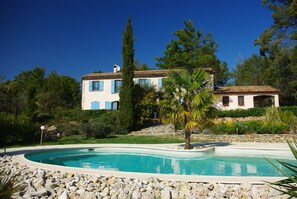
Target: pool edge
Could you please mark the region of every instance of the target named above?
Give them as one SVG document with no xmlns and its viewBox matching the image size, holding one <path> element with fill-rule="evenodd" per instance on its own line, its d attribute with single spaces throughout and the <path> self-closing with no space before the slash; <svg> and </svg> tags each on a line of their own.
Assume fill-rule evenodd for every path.
<svg viewBox="0 0 297 199">
<path fill-rule="evenodd" d="M 273 182 L 286 178 L 282 177 L 253 177 L 231 176 L 211 176 L 189 175 L 161 174 L 140 173 L 132 172 L 108 171 L 104 170 L 100 170 L 81 168 L 76 168 L 70 167 L 45 164 L 34 162 L 29 160 L 24 157 L 25 152 L 13 155 L 12 160 L 20 164 L 25 165 L 32 168 L 39 168 L 47 170 L 58 170 L 68 172 L 83 174 L 95 175 L 106 176 L 113 176 L 121 178 L 131 178 L 146 179 L 151 177 L 155 177 L 161 180 L 176 181 L 199 182 L 213 182 L 229 184 L 239 184 L 244 182 L 248 182 L 252 184 L 265 184 L 264 181 L 269 182 Z M 24 148 L 24 151 L 33 151 L 50 149 L 67 148 L 74 148 L 97 147 L 116 147 L 127 146 L 127 144 L 93 144 L 89 145 L 64 145 L 40 147 L 28 147 Z M 131 147 L 151 147 L 157 150 L 159 145 L 134 145 Z M 273 149 L 278 150 L 288 151 L 288 147 L 282 147 Z M 160 149 L 164 150 L 164 144 Z M 255 150 L 258 148 L 254 147 L 252 148 Z M 171 146 L 167 144 L 166 146 Z M 171 150 L 167 148 L 166 150 Z"/>
</svg>

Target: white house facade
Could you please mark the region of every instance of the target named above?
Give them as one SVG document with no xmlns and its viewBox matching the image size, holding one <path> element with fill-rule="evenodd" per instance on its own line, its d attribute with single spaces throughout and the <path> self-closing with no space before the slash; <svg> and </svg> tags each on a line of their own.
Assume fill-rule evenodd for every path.
<svg viewBox="0 0 297 199">
<path fill-rule="evenodd" d="M 242 109 L 246 109 L 258 107 L 265 107 L 272 106 L 279 107 L 279 90 L 274 88 L 270 86 L 228 86 L 224 87 L 220 87 L 214 91 L 217 101 L 215 105 L 215 108 L 222 110 Z"/>
<path fill-rule="evenodd" d="M 119 93 L 122 81 L 122 73 L 118 71 L 114 71 L 113 73 L 93 73 L 86 75 L 82 77 L 82 109 L 85 110 L 108 109 L 118 109 L 119 103 Z M 162 87 L 162 79 L 167 76 L 169 70 L 149 70 L 145 71 L 135 71 L 134 76 L 134 80 L 135 84 L 154 86 L 156 89 L 160 90 Z"/>
<path fill-rule="evenodd" d="M 213 70 L 209 68 L 204 68 L 204 70 L 210 74 L 210 86 L 214 91 L 217 101 L 213 106 L 221 110 L 242 109 L 246 109 L 261 106 L 279 106 L 279 100 L 278 96 L 279 90 L 269 86 L 237 86 L 221 87 L 217 89 L 214 89 L 213 82 L 214 77 Z M 92 73 L 82 77 L 82 109 L 85 110 L 114 109 L 119 109 L 119 93 L 122 82 L 122 74 L 116 64 L 113 73 Z M 162 79 L 167 77 L 169 70 L 148 70 L 144 71 L 134 71 L 134 80 L 135 84 L 154 86 L 159 91 L 162 87 Z"/>
</svg>

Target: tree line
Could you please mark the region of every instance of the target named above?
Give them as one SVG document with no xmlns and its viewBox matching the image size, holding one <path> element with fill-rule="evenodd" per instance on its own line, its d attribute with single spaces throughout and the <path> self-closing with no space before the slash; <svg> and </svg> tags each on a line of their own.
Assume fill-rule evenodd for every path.
<svg viewBox="0 0 297 199">
<path fill-rule="evenodd" d="M 185 28 L 174 32 L 175 39 L 172 39 L 166 47 L 163 57 L 156 57 L 157 62 L 157 66 L 163 69 L 184 68 L 191 72 L 196 68 L 207 67 L 212 68 L 215 72 L 215 77 L 214 81 L 215 87 L 229 85 L 243 86 L 244 85 L 270 85 L 280 90 L 280 105 L 297 105 L 297 48 L 296 44 L 297 36 L 297 5 L 296 0 L 262 0 L 262 5 L 266 7 L 272 11 L 272 16 L 274 20 L 274 24 L 263 31 L 259 38 L 255 39 L 254 45 L 260 46 L 260 50 L 258 54 L 254 54 L 250 57 L 245 59 L 238 63 L 232 71 L 229 71 L 226 62 L 219 60 L 215 55 L 218 46 L 211 33 L 204 33 L 195 29 L 193 25 L 192 21 L 185 21 Z"/>
<path fill-rule="evenodd" d="M 0 82 L 0 112 L 2 112 L 15 115 L 15 117 L 22 115 L 29 117 L 30 121 L 36 122 L 40 116 L 53 114 L 54 110 L 60 107 L 66 109 L 70 109 L 80 105 L 80 86 L 78 81 L 71 77 L 62 75 L 60 76 L 54 71 L 45 76 L 45 67 L 36 67 L 32 70 L 24 71 L 19 74 L 12 80 L 4 81 Z"/>
<path fill-rule="evenodd" d="M 297 48 L 296 44 L 297 38 L 297 0 L 262 0 L 262 4 L 272 11 L 272 15 L 274 22 L 272 26 L 265 29 L 261 35 L 255 40 L 254 44 L 260 47 L 260 51 L 259 54 L 254 54 L 250 57 L 244 60 L 236 66 L 232 73 L 235 85 L 270 85 L 279 89 L 280 89 L 280 105 L 297 105 Z"/>
</svg>

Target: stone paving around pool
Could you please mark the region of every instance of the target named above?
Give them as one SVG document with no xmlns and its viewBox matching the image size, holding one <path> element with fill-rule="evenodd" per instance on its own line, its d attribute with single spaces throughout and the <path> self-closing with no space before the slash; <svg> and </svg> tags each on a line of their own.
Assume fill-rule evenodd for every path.
<svg viewBox="0 0 297 199">
<path fill-rule="evenodd" d="M 6 175 L 14 174 L 18 174 L 18 179 L 21 186 L 21 191 L 13 198 L 60 198 L 58 199 L 79 198 L 91 199 L 102 198 L 106 199 L 110 198 L 114 199 L 141 198 L 145 199 L 154 198 L 168 199 L 173 198 L 184 198 L 188 199 L 195 198 L 232 198 L 230 199 L 245 198 L 257 199 L 264 198 L 288 198 L 288 196 L 281 195 L 279 192 L 271 188 L 267 185 L 253 185 L 247 182 L 239 184 L 205 183 L 192 182 L 168 180 L 161 180 L 152 177 L 145 179 L 119 178 L 111 176 L 101 176 L 58 171 L 32 168 L 13 162 L 11 156 L 4 156 L 0 158 L 0 167 L 5 169 Z"/>
</svg>

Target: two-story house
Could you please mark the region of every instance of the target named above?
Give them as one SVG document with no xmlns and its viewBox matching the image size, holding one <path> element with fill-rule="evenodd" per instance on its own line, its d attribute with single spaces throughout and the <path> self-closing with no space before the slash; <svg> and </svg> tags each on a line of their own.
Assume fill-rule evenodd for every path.
<svg viewBox="0 0 297 199">
<path fill-rule="evenodd" d="M 214 71 L 210 68 L 203 68 L 209 74 L 210 80 L 210 87 L 213 89 L 218 101 L 213 106 L 219 109 L 226 110 L 240 108 L 244 109 L 262 106 L 269 106 L 273 105 L 277 107 L 279 106 L 278 90 L 269 86 L 242 86 L 244 87 L 237 86 L 221 87 L 215 90 L 213 85 Z M 88 74 L 82 77 L 82 109 L 85 110 L 108 109 L 119 109 L 119 92 L 122 82 L 122 74 L 118 65 L 114 65 L 114 71 L 111 73 L 94 73 Z M 141 85 L 146 84 L 154 87 L 159 90 L 162 88 L 162 79 L 167 77 L 169 70 L 148 70 L 144 71 L 134 71 L 134 82 Z"/>
</svg>

